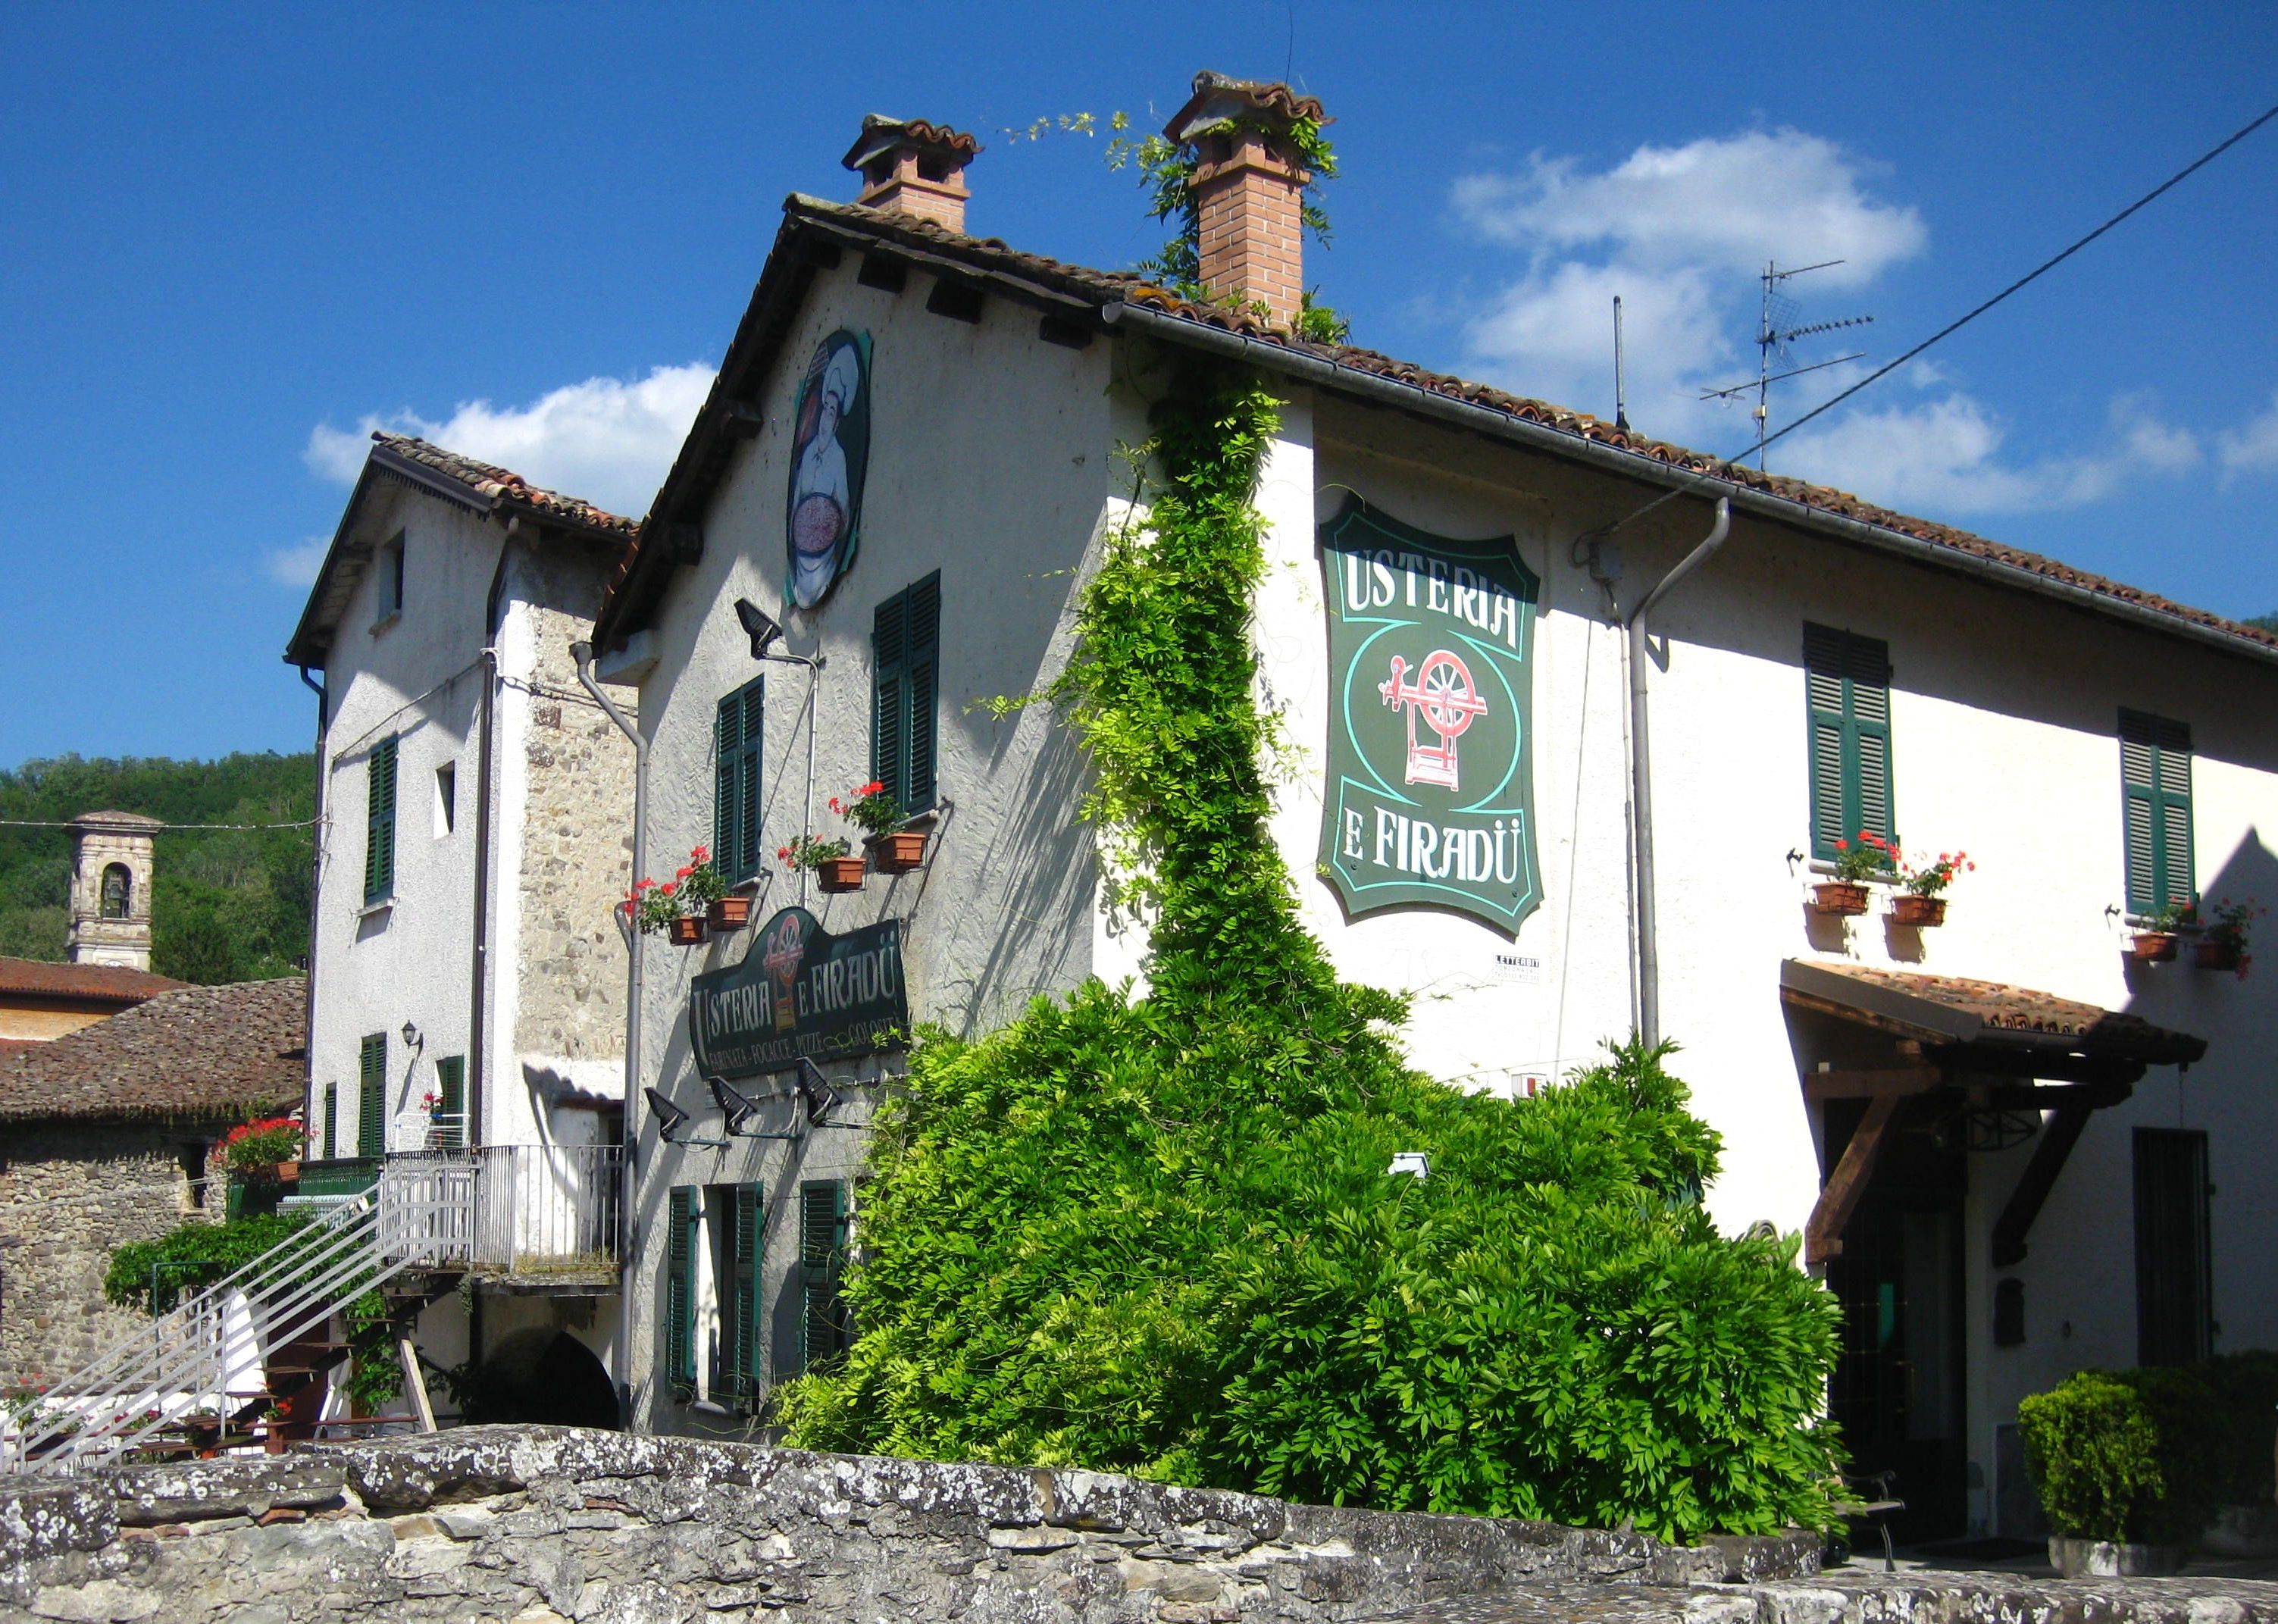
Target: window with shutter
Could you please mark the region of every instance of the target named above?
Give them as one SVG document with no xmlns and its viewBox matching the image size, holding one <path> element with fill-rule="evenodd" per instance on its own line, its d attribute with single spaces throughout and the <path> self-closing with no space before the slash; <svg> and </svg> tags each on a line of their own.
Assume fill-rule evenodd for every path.
<svg viewBox="0 0 2278 1624">
<path fill-rule="evenodd" d="M 2182 1365 L 2205 1359 L 2210 1352 L 2213 1324 L 2207 1136 L 2201 1130 L 2137 1128 L 2134 1131 L 2134 1189 L 2139 1366 Z"/>
<path fill-rule="evenodd" d="M 374 1033 L 362 1038 L 359 1082 L 358 1155 L 367 1158 L 385 1155 L 386 1056 L 386 1038 L 384 1033 Z"/>
<path fill-rule="evenodd" d="M 394 874 L 398 739 L 394 735 L 378 741 L 371 751 L 368 764 L 367 846 L 364 876 L 364 899 L 367 904 L 393 896 Z"/>
<path fill-rule="evenodd" d="M 2189 906 L 2196 899 L 2191 808 L 2191 742 L 2188 724 L 2125 709 L 2120 712 L 2127 905 L 2130 912 L 2145 915 Z"/>
<path fill-rule="evenodd" d="M 937 709 L 939 678 L 940 576 L 936 571 L 877 606 L 874 620 L 875 682 L 871 774 L 906 812 L 915 813 L 933 807 L 937 800 Z"/>
<path fill-rule="evenodd" d="M 321 1098 L 321 1138 L 319 1141 L 319 1155 L 326 1159 L 338 1157 L 340 1153 L 336 1119 L 337 1089 L 329 1082 L 323 1088 Z"/>
<path fill-rule="evenodd" d="M 715 1398 L 742 1401 L 747 1405 L 759 1399 L 764 1385 L 761 1360 L 761 1298 L 764 1201 L 762 1186 L 753 1184 L 730 1187 L 726 1202 L 729 1232 L 719 1274 L 723 1347 L 713 1389 Z"/>
<path fill-rule="evenodd" d="M 756 678 L 719 701 L 715 724 L 715 799 L 713 849 L 715 863 L 731 885 L 757 877 L 761 862 L 761 760 L 764 712 L 762 680 Z"/>
<path fill-rule="evenodd" d="M 803 1184 L 800 1193 L 801 1369 L 806 1369 L 845 1352 L 851 1343 L 851 1325 L 841 1288 L 848 1238 L 846 1186 L 841 1180 Z"/>
<path fill-rule="evenodd" d="M 464 1075 L 465 1058 L 455 1056 L 439 1060 L 436 1063 L 439 1104 L 438 1136 L 441 1148 L 462 1149 L 468 1144 Z"/>
<path fill-rule="evenodd" d="M 694 1270 L 701 1208 L 697 1187 L 674 1187 L 668 1191 L 667 1258 L 665 1310 L 668 1384 L 672 1398 L 685 1402 L 695 1395 L 695 1317 Z"/>
<path fill-rule="evenodd" d="M 1812 852 L 1815 858 L 1831 862 L 1838 854 L 1837 841 L 1855 842 L 1862 831 L 1886 841 L 1894 839 L 1889 687 L 1892 671 L 1885 642 L 1808 623 L 1804 627 L 1804 657 L 1808 700 Z"/>
</svg>

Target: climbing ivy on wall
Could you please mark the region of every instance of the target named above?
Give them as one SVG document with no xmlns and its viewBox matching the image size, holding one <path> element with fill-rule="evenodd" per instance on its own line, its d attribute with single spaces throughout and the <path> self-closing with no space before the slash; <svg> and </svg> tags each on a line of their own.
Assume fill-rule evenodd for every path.
<svg viewBox="0 0 2278 1624">
<path fill-rule="evenodd" d="M 781 1417 L 799 1445 L 940 1458 L 1073 1465 L 1329 1502 L 1637 1525 L 1670 1536 L 1827 1524 L 1836 1440 L 1818 1415 L 1836 1345 L 1834 1305 L 1795 1265 L 1795 1240 L 1719 1237 L 1697 1200 L 1719 1151 L 1657 1050 L 1630 1044 L 1538 1100 L 1465 1094 L 1409 1069 L 1397 1047 L 1402 1000 L 1342 980 L 1299 919 L 1291 880 L 1267 830 L 1274 730 L 1254 700 L 1250 605 L 1265 562 L 1253 489 L 1275 421 L 1273 402 L 1250 378 L 1197 365 L 1178 378 L 1156 415 L 1144 520 L 1111 540 L 1079 603 L 1077 654 L 1048 693 L 1089 749 L 1097 774 L 1088 804 L 1125 903 L 1143 907 L 1152 924 L 1146 992 L 1089 984 L 972 1043 L 926 1033 L 878 1127 L 857 1207 L 858 1265 L 846 1285 L 860 1336 L 843 1360 L 778 1390 Z M 1399 1151 L 1425 1152 L 1428 1179 L 1387 1175 Z"/>
</svg>

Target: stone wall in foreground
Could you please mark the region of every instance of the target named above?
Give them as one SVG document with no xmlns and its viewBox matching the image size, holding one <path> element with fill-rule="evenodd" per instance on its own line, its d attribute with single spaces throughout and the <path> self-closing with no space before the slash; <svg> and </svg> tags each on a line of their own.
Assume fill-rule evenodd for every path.
<svg viewBox="0 0 2278 1624">
<path fill-rule="evenodd" d="M 122 1469 L 85 1485 L 0 1487 L 0 1617 L 279 1624 L 352 1620 L 486 1620 L 599 1624 L 753 1619 L 1046 1624 L 1371 1620 L 1430 1599 L 1504 1597 L 1525 1586 L 1683 1586 L 1808 1575 L 1817 1565 L 1814 1538 L 1731 1539 L 1682 1550 L 1636 1534 L 1580 1531 L 1540 1523 L 1298 1506 L 1241 1494 L 1176 1489 L 1084 1472 L 929 1463 L 553 1429 L 490 1428 L 259 1457 Z"/>
</svg>

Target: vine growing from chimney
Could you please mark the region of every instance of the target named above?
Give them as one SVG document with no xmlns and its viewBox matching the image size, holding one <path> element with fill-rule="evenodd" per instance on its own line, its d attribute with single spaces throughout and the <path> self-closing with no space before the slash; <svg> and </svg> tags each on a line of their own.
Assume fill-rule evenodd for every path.
<svg viewBox="0 0 2278 1624">
<path fill-rule="evenodd" d="M 1176 222 L 1176 232 L 1156 254 L 1140 261 L 1139 269 L 1182 297 L 1197 303 L 1226 303 L 1204 288 L 1200 273 L 1200 206 L 1193 184 L 1199 161 L 1195 149 L 1158 134 L 1135 139 L 1128 133 L 1129 117 L 1119 111 L 1111 117 L 1110 127 L 1117 133 L 1103 154 L 1111 170 L 1136 169 L 1153 219 Z M 1319 121 L 1298 117 L 1281 126 L 1235 118 L 1231 126 L 1264 129 L 1288 142 L 1309 178 L 1300 195 L 1301 229 L 1325 249 L 1331 245 L 1332 229 L 1318 188 L 1338 175 L 1336 155 Z M 1300 336 L 1324 343 L 1343 343 L 1349 333 L 1349 323 L 1306 288 L 1296 326 Z M 1265 304 L 1237 299 L 1229 301 L 1253 313 L 1266 314 Z"/>
<path fill-rule="evenodd" d="M 777 1416 L 798 1447 L 1086 1467 L 1327 1503 L 1546 1518 L 1681 1536 L 1828 1525 L 1837 1445 L 1819 1411 L 1836 1348 L 1834 1304 L 1794 1263 L 1796 1238 L 1721 1237 L 1697 1199 L 1716 1171 L 1717 1136 L 1692 1115 L 1660 1050 L 1632 1043 L 1540 1099 L 1512 1100 L 1450 1088 L 1409 1067 L 1397 1042 L 1404 1000 L 1342 977 L 1306 925 L 1270 824 L 1274 724 L 1257 705 L 1252 605 L 1268 559 L 1254 492 L 1276 428 L 1276 402 L 1256 378 L 1192 361 L 1171 379 L 1142 456 L 1145 498 L 1079 594 L 1076 653 L 1047 689 L 1096 768 L 1086 810 L 1148 911 L 1147 989 L 1087 983 L 973 1040 L 925 1031 L 875 1125 L 854 1214 L 858 1261 L 845 1287 L 859 1334 L 850 1351 L 775 1390 Z M 1402 1153 L 1421 1153 L 1427 1178 L 1390 1174 Z"/>
</svg>

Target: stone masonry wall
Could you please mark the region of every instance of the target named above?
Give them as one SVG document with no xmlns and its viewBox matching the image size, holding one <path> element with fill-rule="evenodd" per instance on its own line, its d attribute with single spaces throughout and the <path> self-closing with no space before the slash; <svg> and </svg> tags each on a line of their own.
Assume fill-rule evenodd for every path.
<svg viewBox="0 0 2278 1624">
<path fill-rule="evenodd" d="M 630 887 L 634 753 L 631 744 L 577 684 L 570 644 L 590 632 L 590 621 L 561 610 L 534 608 L 529 611 L 537 626 L 537 694 L 530 696 L 531 723 L 524 755 L 528 797 L 516 893 L 521 912 L 515 1049 L 521 1054 L 581 1061 L 623 1057 L 626 953 L 611 912 Z M 630 716 L 637 709 L 628 688 L 612 695 Z"/>
<path fill-rule="evenodd" d="M 1172 1488 L 1089 1473 L 855 1458 L 568 1429 L 495 1428 L 111 1473 L 108 1497 L 75 1484 L 0 1490 L 0 1616 L 279 1624 L 352 1620 L 496 1620 L 536 1624 L 751 1619 L 1049 1624 L 1370 1620 L 1431 1598 L 1498 1596 L 1531 1584 L 1681 1586 L 1807 1574 L 1816 1567 L 1816 1539 L 1731 1539 L 1682 1550 L 1636 1534 L 1584 1532 L 1547 1524 L 1298 1506 L 1246 1495 Z"/>
<path fill-rule="evenodd" d="M 217 1143 L 229 1123 L 59 1122 L 11 1125 L 0 1141 L 0 1387 L 52 1380 L 76 1369 L 146 1320 L 141 1313 L 109 1306 L 101 1289 L 111 1251 L 118 1245 L 162 1235 L 194 1215 L 222 1216 L 223 1185 L 210 1160 L 204 1213 L 187 1211 L 188 1184 L 180 1158 L 183 1145 Z"/>
</svg>

